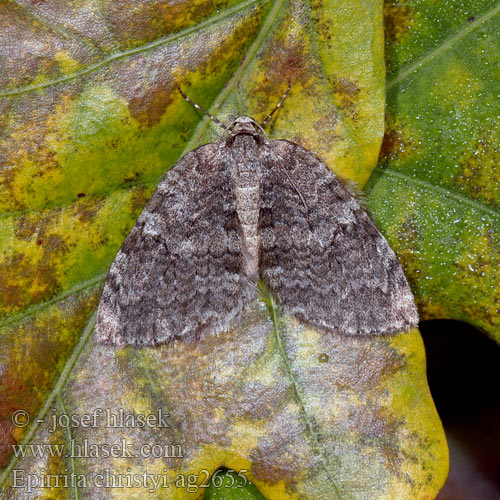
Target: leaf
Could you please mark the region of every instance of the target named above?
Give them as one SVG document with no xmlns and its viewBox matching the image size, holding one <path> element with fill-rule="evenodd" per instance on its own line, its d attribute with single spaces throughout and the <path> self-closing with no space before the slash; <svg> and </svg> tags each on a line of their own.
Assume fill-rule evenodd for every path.
<svg viewBox="0 0 500 500">
<path fill-rule="evenodd" d="M 240 477 L 235 472 L 225 471 L 217 471 L 212 477 L 209 486 L 206 491 L 204 498 L 204 500 L 227 500 L 230 494 L 230 500 L 264 500 L 265 498 L 253 484 L 248 482 Z"/>
<path fill-rule="evenodd" d="M 92 332 L 101 286 L 110 263 L 161 176 L 185 152 L 217 135 L 180 96 L 175 85 L 223 120 L 244 112 L 261 120 L 276 103 L 290 78 L 293 90 L 271 127 L 270 137 L 290 138 L 316 153 L 338 173 L 365 183 L 377 159 L 383 127 L 382 3 L 367 3 L 274 1 L 152 2 L 17 2 L 0 4 L 0 55 L 4 69 L 0 97 L 1 157 L 0 192 L 0 333 L 2 454 L 6 466 L 0 479 L 8 499 L 22 491 L 11 488 L 15 469 L 24 475 L 75 474 L 76 483 L 53 494 L 83 498 L 119 496 L 122 490 L 99 488 L 96 474 L 158 474 L 168 487 L 148 492 L 153 482 L 126 490 L 132 498 L 200 498 L 204 490 L 191 491 L 175 482 L 194 475 L 197 485 L 222 466 L 245 473 L 267 498 L 433 498 L 443 482 L 447 463 L 444 437 L 425 380 L 424 351 L 418 332 L 368 341 L 336 339 L 302 327 L 280 311 L 265 292 L 234 331 L 193 344 L 178 344 L 152 349 L 114 349 L 95 344 Z M 10 444 L 84 444 L 93 444 L 166 445 L 174 454 L 180 445 L 182 457 L 107 457 L 81 456 L 70 451 L 69 456 L 9 458 Z M 170 427 L 109 428 L 100 420 L 96 429 L 80 425 L 50 429 L 54 417 L 93 415 L 97 408 L 127 414 L 168 414 Z M 33 425 L 14 428 L 11 418 L 15 410 L 27 410 Z M 48 493 L 36 484 L 31 495 Z"/>
<path fill-rule="evenodd" d="M 498 272 L 500 261 L 499 163 L 500 157 L 500 73 L 498 59 L 500 8 L 498 2 L 475 0 L 471 2 L 388 2 L 385 9 L 388 64 L 386 130 L 380 161 L 368 185 L 369 203 L 377 223 L 402 261 L 416 296 L 422 319 L 447 318 L 466 321 L 486 332 L 494 339 L 500 341 L 500 276 Z"/>
</svg>

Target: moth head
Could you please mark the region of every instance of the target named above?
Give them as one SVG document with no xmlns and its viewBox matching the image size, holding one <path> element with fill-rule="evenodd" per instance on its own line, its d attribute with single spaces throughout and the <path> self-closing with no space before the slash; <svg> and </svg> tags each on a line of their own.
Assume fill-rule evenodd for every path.
<svg viewBox="0 0 500 500">
<path fill-rule="evenodd" d="M 233 121 L 228 127 L 228 131 L 231 137 L 234 137 L 242 134 L 251 135 L 257 138 L 258 137 L 265 136 L 265 133 L 262 127 L 255 120 L 250 117 L 246 116 L 240 116 Z"/>
</svg>

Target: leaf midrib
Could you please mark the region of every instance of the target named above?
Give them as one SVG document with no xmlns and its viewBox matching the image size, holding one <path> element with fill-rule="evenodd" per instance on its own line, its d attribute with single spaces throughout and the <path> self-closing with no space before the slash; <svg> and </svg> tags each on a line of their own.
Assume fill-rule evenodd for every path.
<svg viewBox="0 0 500 500">
<path fill-rule="evenodd" d="M 313 422 L 306 409 L 306 405 L 304 401 L 304 397 L 299 387 L 299 383 L 294 373 L 284 345 L 284 339 L 281 331 L 280 322 L 277 313 L 277 306 L 272 295 L 269 292 L 269 297 L 271 313 L 271 318 L 273 326 L 273 331 L 279 355 L 282 360 L 286 374 L 290 381 L 294 395 L 294 398 L 299 406 L 306 429 L 306 432 L 311 441 L 311 446 L 315 453 L 323 458 L 321 463 L 325 471 L 330 478 L 330 482 L 333 489 L 334 496 L 332 500 L 341 499 L 341 489 L 335 478 L 330 476 L 330 472 L 325 466 L 330 460 L 330 455 L 326 453 L 321 445 L 318 437 L 318 433 L 315 432 Z"/>
<path fill-rule="evenodd" d="M 78 343 L 68 359 L 53 389 L 24 438 L 21 444 L 28 444 L 34 436 L 40 425 L 37 421 L 43 419 L 49 409 L 63 389 L 72 370 L 79 358 L 92 334 L 96 320 L 95 312 L 85 327 Z M 212 107 L 221 105 L 236 85 L 254 57 L 265 39 L 281 9 L 287 0 L 275 0 L 273 6 L 266 17 L 256 38 L 245 58 L 245 62 L 233 76 L 229 84 L 219 95 Z M 44 303 L 35 305 L 23 311 L 14 317 L 8 318 L 0 327 L 18 322 L 38 311 L 60 301 L 77 292 L 90 287 L 104 280 L 104 275 L 98 275 L 82 283 Z M 13 456 L 10 462 L 0 474 L 0 486 L 4 484 L 10 472 L 20 458 Z M 195 131 L 190 142 L 200 139 L 198 135 L 203 127 L 203 120 Z M 251 0 L 240 5 L 250 5 L 256 3 L 265 3 Z M 196 28 L 189 31 L 193 32 L 203 26 L 197 24 Z M 75 73 L 71 78 L 75 78 L 81 74 Z M 34 89 L 24 89 L 27 92 Z M 168 43 L 164 39 L 162 43 Z M 214 22 L 213 17 L 210 22 Z M 202 25 L 207 26 L 206 22 Z"/>
<path fill-rule="evenodd" d="M 221 92 L 210 108 L 213 113 L 221 106 L 230 93 L 237 85 L 246 70 L 255 56 L 258 50 L 266 38 L 272 26 L 283 6 L 289 0 L 274 0 L 273 5 L 267 14 L 255 39 L 245 57 L 244 62 L 233 75 L 229 83 Z M 83 282 L 78 283 L 70 289 L 59 294 L 47 301 L 33 305 L 12 316 L 6 318 L 0 322 L 0 329 L 7 326 L 20 322 L 37 312 L 57 303 L 66 298 L 76 293 L 89 288 L 94 285 L 104 281 L 107 273 L 96 275 Z M 187 145 L 195 143 L 178 157 L 182 157 L 188 151 L 192 150 L 201 137 L 204 131 L 209 124 L 209 120 L 206 116 L 207 120 L 202 119 L 189 140 Z M 265 3 L 270 0 L 250 0 L 246 2 L 238 5 L 239 9 L 243 9 L 242 5 L 246 6 L 258 3 Z M 214 22 L 214 18 L 210 18 L 211 23 L 204 21 L 189 31 L 193 32 Z M 12 212 L 7 214 L 12 217 Z M 222 17 L 218 15 L 218 20 Z M 167 43 L 164 39 L 163 43 Z M 0 217 L 5 214 L 0 214 Z"/>
</svg>

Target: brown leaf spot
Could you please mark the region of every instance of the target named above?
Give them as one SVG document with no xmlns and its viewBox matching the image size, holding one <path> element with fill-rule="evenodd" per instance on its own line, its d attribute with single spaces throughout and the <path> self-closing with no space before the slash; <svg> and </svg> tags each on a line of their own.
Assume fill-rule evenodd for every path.
<svg viewBox="0 0 500 500">
<path fill-rule="evenodd" d="M 152 194 L 150 189 L 143 187 L 138 187 L 133 193 L 130 199 L 129 205 L 131 213 L 136 214 L 134 213 L 140 214 L 139 213 L 144 207 Z"/>
<path fill-rule="evenodd" d="M 169 69 L 161 66 L 153 73 L 146 70 L 148 63 L 144 57 L 139 57 L 131 64 L 124 63 L 118 67 L 115 84 L 118 88 L 119 94 L 128 101 L 129 106 L 129 110 L 133 118 L 143 126 L 150 127 L 158 123 L 161 119 L 168 105 L 172 102 L 173 86 L 169 73 Z M 117 145 L 110 144 L 115 148 Z"/>
<path fill-rule="evenodd" d="M 105 22 L 112 32 L 114 36 L 123 47 L 132 47 L 140 44 L 149 42 L 163 35 L 163 29 L 157 2 L 136 2 L 124 0 L 117 2 L 110 0 L 103 0 L 101 8 L 105 18 Z"/>
<path fill-rule="evenodd" d="M 10 420 L 0 420 L 0 468 L 5 466 L 10 456 L 12 449 L 12 447 L 16 442 L 12 434 L 13 426 Z"/>
<path fill-rule="evenodd" d="M 104 202 L 104 198 L 101 198 L 78 203 L 75 204 L 74 209 L 78 222 L 88 224 L 92 222 L 95 218 L 98 213 Z"/>
<path fill-rule="evenodd" d="M 343 110 L 351 113 L 356 114 L 354 110 L 356 102 L 360 94 L 360 90 L 356 84 L 351 80 L 347 78 L 337 78 L 332 83 L 332 90 L 338 107 Z"/>
<path fill-rule="evenodd" d="M 410 4 L 396 0 L 386 0 L 384 3 L 384 30 L 386 42 L 391 43 L 398 42 L 411 28 L 414 21 L 414 12 Z"/>
<path fill-rule="evenodd" d="M 500 200 L 500 171 L 498 167 L 500 163 L 500 141 L 493 132 L 488 132 L 484 131 L 481 136 L 472 146 L 472 148 L 459 158 L 457 163 L 460 169 L 458 174 L 455 178 L 455 185 L 460 191 L 465 192 L 470 196 L 493 205 L 498 204 Z"/>
<path fill-rule="evenodd" d="M 224 9 L 225 0 L 208 1 L 176 0 L 163 0 L 143 2 L 137 2 L 133 0 L 122 0 L 118 2 L 111 0 L 103 0 L 103 7 L 107 25 L 111 28 L 115 37 L 125 46 L 134 46 L 151 41 L 168 34 L 177 32 L 202 20 L 210 15 L 214 15 L 218 8 Z"/>
<path fill-rule="evenodd" d="M 295 83 L 299 81 L 305 83 L 305 78 L 310 79 L 305 74 L 305 70 L 309 65 L 307 61 L 306 52 L 303 42 L 298 39 L 283 40 L 280 38 L 274 37 L 266 46 L 262 56 L 268 65 L 266 69 L 267 73 L 264 82 L 260 87 L 266 86 L 266 88 L 258 88 L 257 91 L 267 93 L 274 93 L 277 84 L 289 81 Z"/>
<path fill-rule="evenodd" d="M 40 236 L 34 243 L 42 247 L 43 253 L 39 259 L 35 258 L 31 260 L 24 254 L 16 254 L 8 261 L 0 265 L 0 310 L 8 313 L 26 307 L 30 304 L 48 299 L 58 291 L 59 287 L 57 278 L 58 274 L 57 263 L 58 258 L 67 251 L 67 246 L 59 235 L 53 234 L 43 234 L 43 227 L 40 231 Z"/>
<path fill-rule="evenodd" d="M 23 215 L 17 221 L 17 225 L 15 231 L 15 236 L 20 239 L 25 240 L 30 240 L 37 231 L 37 225 L 35 220 Z"/>
<path fill-rule="evenodd" d="M 385 132 L 382 144 L 379 158 L 379 162 L 386 163 L 392 160 L 400 159 L 408 156 L 413 151 L 417 148 L 415 145 L 409 138 L 404 135 L 402 130 L 396 129 L 389 129 Z"/>
<path fill-rule="evenodd" d="M 100 286 L 77 294 L 73 294 L 55 305 L 27 318 L 21 322 L 6 327 L 2 333 L 2 349 L 0 353 L 0 364 L 2 368 L 0 376 L 0 467 L 4 458 L 5 444 L 9 445 L 7 457 L 11 453 L 12 435 L 18 440 L 27 428 L 9 428 L 13 412 L 22 409 L 30 415 L 36 415 L 52 390 L 56 379 L 79 338 L 81 332 L 98 303 L 100 295 Z"/>
<path fill-rule="evenodd" d="M 279 75 L 283 81 L 291 80 L 293 76 L 295 76 L 302 71 L 305 65 L 304 56 L 304 49 L 300 43 L 295 43 L 294 45 L 285 48 L 283 47 L 278 52 L 277 57 L 273 61 L 271 68 L 271 73 L 274 73 L 273 82 L 279 81 Z"/>
<path fill-rule="evenodd" d="M 340 93 L 348 96 L 352 98 L 356 97 L 360 91 L 356 84 L 347 78 L 339 78 L 334 82 L 333 87 L 334 92 Z"/>
<path fill-rule="evenodd" d="M 141 93 L 131 100 L 131 113 L 138 122 L 149 127 L 159 123 L 167 107 L 172 101 L 172 90 L 163 82 L 153 88 L 151 92 L 145 93 Z"/>
<path fill-rule="evenodd" d="M 265 69 L 265 75 L 254 82 L 252 95 L 256 100 L 254 108 L 259 111 L 254 113 L 254 116 L 266 117 L 279 100 L 285 90 L 288 81 L 293 85 L 301 85 L 305 90 L 310 84 L 311 76 L 316 73 L 303 41 L 290 36 L 284 39 L 281 35 L 275 35 L 269 41 L 264 48 L 262 55 L 262 64 Z"/>
<path fill-rule="evenodd" d="M 18 394 L 22 393 L 26 388 L 25 384 L 15 375 L 9 372 L 6 368 L 6 364 L 3 362 L 4 369 L 2 374 L 0 377 L 0 386 L 2 389 L 2 395 L 0 399 L 0 419 L 11 419 L 13 412 L 19 409 L 21 409 L 17 400 Z M 31 412 L 33 409 L 28 403 L 28 407 L 22 407 L 26 411 Z"/>
<path fill-rule="evenodd" d="M 191 0 L 178 0 L 174 2 L 170 1 L 160 7 L 161 15 L 166 29 L 170 32 L 176 31 L 184 27 L 202 19 L 210 15 L 216 6 L 215 4 L 223 2 L 194 2 Z"/>
<path fill-rule="evenodd" d="M 325 113 L 327 114 L 320 115 L 313 125 L 314 129 L 324 139 L 328 139 L 331 143 L 341 137 L 337 134 L 333 134 L 332 131 L 336 129 L 338 121 L 338 113 Z M 300 143 L 303 139 L 299 138 L 296 142 Z M 325 134 L 325 130 L 329 132 L 329 135 Z"/>
<path fill-rule="evenodd" d="M 4 264 L 0 265 L 0 309 L 4 309 L 8 312 L 27 304 L 28 300 L 22 286 L 20 284 L 21 276 L 16 274 L 23 270 L 22 277 L 27 274 L 23 267 L 24 254 L 18 254 L 11 259 L 9 264 Z"/>
</svg>

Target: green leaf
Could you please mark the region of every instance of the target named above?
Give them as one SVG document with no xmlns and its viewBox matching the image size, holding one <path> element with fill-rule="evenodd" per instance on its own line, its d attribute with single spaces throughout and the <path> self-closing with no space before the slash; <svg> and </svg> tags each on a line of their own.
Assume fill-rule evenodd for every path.
<svg viewBox="0 0 500 500">
<path fill-rule="evenodd" d="M 447 318 L 467 321 L 500 342 L 500 214 L 499 210 L 500 192 L 500 67 L 498 59 L 500 10 L 498 1 L 475 0 L 470 2 L 453 1 L 425 2 L 412 0 L 402 3 L 389 1 L 385 8 L 388 67 L 386 129 L 380 162 L 368 185 L 369 203 L 376 220 L 403 264 L 416 296 L 422 319 Z"/>
<path fill-rule="evenodd" d="M 228 471 L 220 471 L 220 480 L 213 476 L 203 500 L 265 500 L 265 498 L 253 484 L 248 482 L 240 477 L 238 477 L 236 473 Z"/>
<path fill-rule="evenodd" d="M 217 131 L 179 96 L 176 86 L 224 121 L 244 112 L 261 120 L 275 104 L 291 79 L 291 92 L 269 130 L 270 137 L 288 138 L 317 153 L 335 172 L 365 184 L 376 162 L 383 131 L 384 79 L 381 2 L 213 1 L 147 2 L 18 2 L 0 3 L 0 57 L 2 66 L 0 100 L 0 364 L 1 368 L 0 457 L 6 466 L 0 478 L 9 499 L 21 491 L 11 488 L 14 468 L 28 474 L 83 475 L 88 484 L 71 483 L 69 488 L 47 490 L 35 485 L 32 495 L 79 498 L 120 496 L 122 490 L 100 488 L 95 483 L 96 474 L 155 474 L 166 483 L 151 492 L 152 482 L 126 489 L 128 498 L 200 498 L 203 490 L 189 491 L 176 482 L 195 475 L 198 484 L 222 467 L 243 471 L 267 498 L 433 498 L 444 481 L 448 459 L 444 436 L 426 384 L 424 351 L 418 332 L 367 340 L 342 339 L 307 329 L 282 313 L 265 291 L 232 332 L 188 345 L 180 343 L 153 349 L 113 349 L 93 342 L 94 313 L 108 266 L 160 178 L 184 152 L 216 137 Z M 102 457 L 66 455 L 12 458 L 10 444 L 82 444 L 86 441 L 97 444 L 166 445 L 173 454 L 180 446 L 181 456 Z M 100 420 L 96 429 L 80 425 L 51 431 L 52 417 L 93 415 L 97 408 L 128 414 L 168 414 L 169 427 L 109 428 Z M 28 411 L 32 426 L 15 427 L 10 417 L 16 409 Z"/>
</svg>

